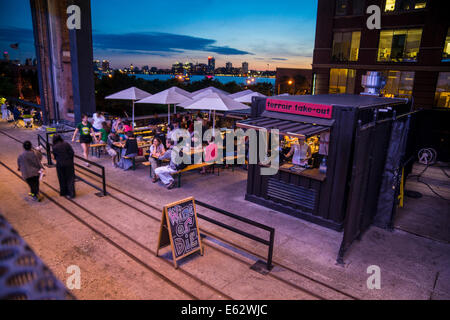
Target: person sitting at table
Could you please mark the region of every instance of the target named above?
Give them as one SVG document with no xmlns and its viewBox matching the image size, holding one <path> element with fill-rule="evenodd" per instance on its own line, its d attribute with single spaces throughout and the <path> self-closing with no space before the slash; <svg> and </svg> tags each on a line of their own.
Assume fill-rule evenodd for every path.
<svg viewBox="0 0 450 320">
<path fill-rule="evenodd" d="M 172 141 L 175 137 L 174 138 L 173 134 L 175 131 L 175 130 L 179 129 L 179 123 L 177 122 L 175 122 L 169 126 L 169 130 L 167 134 L 167 139 L 172 139 Z"/>
<path fill-rule="evenodd" d="M 117 161 L 118 151 L 118 147 L 117 147 L 113 144 L 120 141 L 120 140 L 119 136 L 114 132 L 110 132 L 107 138 L 107 142 L 106 149 L 107 153 L 111 156 L 112 160 L 112 165 L 113 167 L 117 167 Z"/>
<path fill-rule="evenodd" d="M 132 131 L 133 131 L 133 129 L 131 125 L 131 122 L 127 120 L 127 121 L 124 122 L 123 127 L 123 132 L 126 133 Z"/>
<path fill-rule="evenodd" d="M 121 132 L 123 129 L 123 123 L 121 118 L 120 117 L 116 119 L 112 125 L 111 131 L 117 133 Z"/>
<path fill-rule="evenodd" d="M 218 156 L 218 147 L 216 143 L 215 145 L 215 137 L 211 137 L 211 139 L 208 144 L 204 149 L 205 157 L 205 162 L 212 162 L 216 160 Z M 206 167 L 202 167 L 200 174 L 206 174 Z"/>
<path fill-rule="evenodd" d="M 101 144 L 107 144 L 107 141 L 109 132 L 109 128 L 106 121 L 103 121 L 101 125 L 103 127 L 97 132 L 96 133 L 96 143 Z"/>
<path fill-rule="evenodd" d="M 312 154 L 310 146 L 306 144 L 305 139 L 296 139 L 296 141 L 291 144 L 291 148 L 286 157 L 291 157 L 289 156 L 293 155 L 292 159 L 292 163 L 295 165 L 300 166 L 305 166 L 308 164 L 308 160 L 310 159 Z"/>
<path fill-rule="evenodd" d="M 172 157 L 173 152 L 180 152 L 179 148 L 175 146 L 173 140 L 167 140 L 167 145 L 168 149 L 162 156 L 157 159 L 161 160 L 170 159 L 169 165 L 159 167 L 155 169 L 156 182 L 159 178 L 161 181 L 168 189 L 172 189 L 175 185 L 175 181 L 171 174 L 177 172 L 177 166 L 173 159 L 176 159 L 176 154 Z"/>
<path fill-rule="evenodd" d="M 158 161 L 156 160 L 163 156 L 166 151 L 160 139 L 155 137 L 152 142 L 152 144 L 149 151 L 150 151 L 150 155 L 148 160 L 149 160 L 151 167 L 152 182 L 155 183 L 157 182 L 157 178 L 156 175 L 155 170 L 158 166 Z"/>
<path fill-rule="evenodd" d="M 138 146 L 137 141 L 132 131 L 128 131 L 126 134 L 127 138 L 125 142 L 124 148 L 122 150 L 121 158 L 117 166 L 124 170 L 127 170 L 132 167 L 133 163 L 131 158 L 136 157 L 138 154 Z M 129 158 L 125 158 L 125 156 L 127 157 Z"/>
<path fill-rule="evenodd" d="M 151 126 L 155 126 L 161 123 L 160 119 L 159 118 L 157 113 L 155 111 L 154 116 L 154 117 L 150 119 L 149 124 Z"/>
</svg>

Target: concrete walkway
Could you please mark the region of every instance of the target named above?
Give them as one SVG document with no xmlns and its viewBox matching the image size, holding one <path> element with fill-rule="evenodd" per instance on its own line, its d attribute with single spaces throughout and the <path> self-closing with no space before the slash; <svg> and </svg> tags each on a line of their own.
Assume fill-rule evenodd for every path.
<svg viewBox="0 0 450 320">
<path fill-rule="evenodd" d="M 341 292 L 362 299 L 450 299 L 450 245 L 397 230 L 391 232 L 373 227 L 366 232 L 361 241 L 354 244 L 345 257 L 345 266 L 335 265 L 342 234 L 245 201 L 246 170 L 222 170 L 220 176 L 190 173 L 182 177 L 182 188 L 168 191 L 160 185 L 151 183 L 148 174 L 148 168 L 138 164 L 136 171 L 122 171 L 111 166 L 109 157 L 103 156 L 95 161 L 105 166 L 108 183 L 157 208 L 161 208 L 164 204 L 191 196 L 197 199 L 276 228 L 274 261 L 283 266 L 276 266 L 269 275 L 262 275 L 248 268 L 258 259 L 236 246 L 266 257 L 267 247 L 201 220 L 199 225 L 208 235 L 204 240 L 206 245 L 204 256 L 195 255 L 183 262 L 179 270 L 174 270 L 165 249 L 163 258 L 154 257 L 161 212 L 110 189 L 112 196 L 101 198 L 94 195 L 96 190 L 82 182 L 77 182 L 77 197 L 74 203 L 57 195 L 58 186 L 55 169 L 49 169 L 42 190 L 58 203 L 77 216 L 75 217 L 48 199 L 40 203 L 30 202 L 27 198 L 27 185 L 0 165 L 0 211 L 63 282 L 68 278 L 67 267 L 73 264 L 80 266 L 82 273 L 82 289 L 73 291 L 77 297 L 83 299 L 187 299 L 191 298 L 210 299 L 342 299 L 349 298 Z M 0 133 L 0 160 L 15 171 L 17 155 L 21 152 L 21 144 Z M 14 129 L 8 124 L 1 122 L 0 129 L 22 141 L 28 139 L 36 143 L 37 130 Z M 367 289 L 367 267 L 375 264 L 381 268 L 381 290 Z M 247 228 L 244 224 L 223 217 L 199 207 L 199 212 L 241 228 Z M 249 232 L 267 238 L 267 232 L 249 228 Z M 216 238 L 224 239 L 236 245 L 232 247 Z M 79 145 L 73 144 L 77 153 L 82 154 Z"/>
</svg>

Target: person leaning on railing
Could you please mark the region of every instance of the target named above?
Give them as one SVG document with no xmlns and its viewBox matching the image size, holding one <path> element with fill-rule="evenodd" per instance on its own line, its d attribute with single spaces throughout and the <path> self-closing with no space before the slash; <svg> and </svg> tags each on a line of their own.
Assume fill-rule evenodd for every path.
<svg viewBox="0 0 450 320">
<path fill-rule="evenodd" d="M 62 137 L 58 134 L 53 135 L 53 145 L 52 149 L 54 157 L 56 161 L 56 166 L 57 174 L 60 186 L 60 196 L 66 196 L 71 198 L 75 198 L 75 179 L 74 156 L 74 152 L 70 144 L 64 141 Z"/>
</svg>

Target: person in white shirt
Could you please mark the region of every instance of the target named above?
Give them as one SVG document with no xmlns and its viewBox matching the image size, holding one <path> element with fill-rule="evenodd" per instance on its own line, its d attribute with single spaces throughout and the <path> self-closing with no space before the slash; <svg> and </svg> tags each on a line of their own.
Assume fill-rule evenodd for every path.
<svg viewBox="0 0 450 320">
<path fill-rule="evenodd" d="M 293 155 L 292 159 L 292 163 L 295 165 L 304 166 L 308 164 L 308 160 L 310 159 L 312 154 L 310 146 L 306 144 L 304 139 L 298 139 L 296 142 L 292 143 L 291 148 L 286 157 L 291 157 L 289 156 Z"/>
<path fill-rule="evenodd" d="M 102 112 L 98 112 L 93 114 L 93 125 L 92 125 L 95 132 L 99 132 L 102 127 L 102 123 L 106 121 L 104 116 Z"/>
<path fill-rule="evenodd" d="M 8 111 L 6 103 L 3 103 L 1 106 L 2 119 L 6 121 L 9 119 L 9 111 Z"/>
</svg>

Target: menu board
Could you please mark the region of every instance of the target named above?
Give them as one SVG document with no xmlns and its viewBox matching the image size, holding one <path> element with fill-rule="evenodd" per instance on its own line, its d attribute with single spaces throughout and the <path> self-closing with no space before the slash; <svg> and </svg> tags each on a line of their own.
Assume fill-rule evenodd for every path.
<svg viewBox="0 0 450 320">
<path fill-rule="evenodd" d="M 195 252 L 200 251 L 201 255 L 203 252 L 197 219 L 195 201 L 193 197 L 190 197 L 164 206 L 163 211 L 156 255 L 157 255 L 160 248 L 170 245 L 172 250 L 173 260 L 175 268 L 177 268 L 177 260 L 181 259 Z"/>
</svg>

